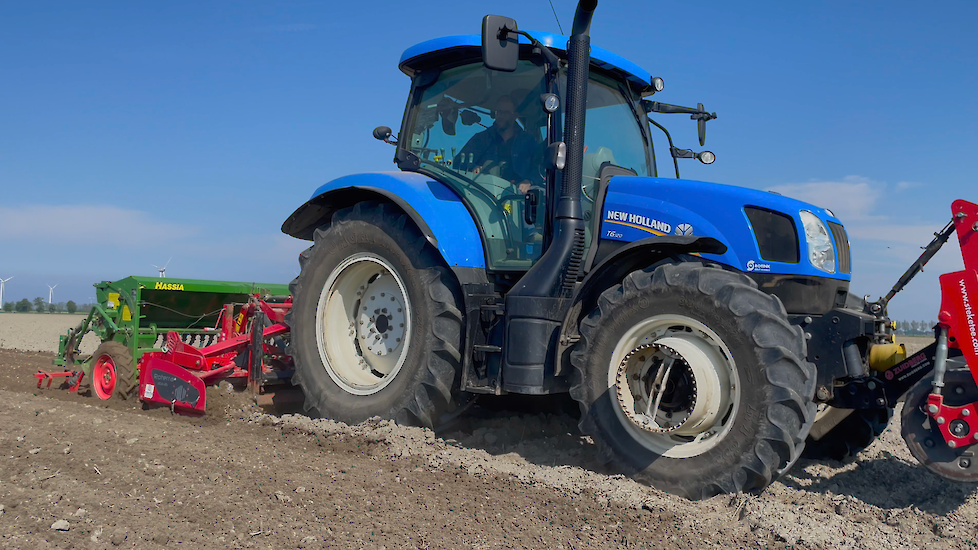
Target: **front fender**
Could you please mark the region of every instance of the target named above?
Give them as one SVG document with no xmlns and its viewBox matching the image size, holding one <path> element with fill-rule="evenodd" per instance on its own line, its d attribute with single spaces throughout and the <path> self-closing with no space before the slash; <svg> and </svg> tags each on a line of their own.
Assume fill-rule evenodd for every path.
<svg viewBox="0 0 978 550">
<path fill-rule="evenodd" d="M 450 267 L 486 268 L 483 244 L 473 218 L 457 194 L 444 184 L 426 176 L 411 172 L 381 172 L 344 176 L 319 187 L 308 201 L 297 209 L 282 225 L 283 233 L 305 240 L 312 240 L 316 228 L 329 222 L 334 212 L 364 200 L 387 200 L 399 206 L 414 222 L 431 245 L 438 249 Z"/>
</svg>

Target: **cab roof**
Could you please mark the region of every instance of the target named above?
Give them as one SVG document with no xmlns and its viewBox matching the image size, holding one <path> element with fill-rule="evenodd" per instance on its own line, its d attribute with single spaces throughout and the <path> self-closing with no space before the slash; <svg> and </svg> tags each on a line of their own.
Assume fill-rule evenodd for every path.
<svg viewBox="0 0 978 550">
<path fill-rule="evenodd" d="M 426 69 L 437 66 L 444 61 L 445 56 L 450 56 L 456 60 L 459 53 L 464 52 L 476 57 L 481 56 L 481 35 L 456 35 L 437 38 L 419 43 L 409 48 L 402 54 L 399 64 L 400 70 L 410 77 Z M 598 47 L 591 46 L 591 64 L 612 73 L 616 73 L 640 90 L 650 86 L 651 74 L 623 57 Z M 565 46 L 570 38 L 566 36 L 543 32 L 527 31 L 530 35 L 557 52 L 566 55 Z M 521 46 L 528 46 L 526 39 L 521 37 Z"/>
</svg>

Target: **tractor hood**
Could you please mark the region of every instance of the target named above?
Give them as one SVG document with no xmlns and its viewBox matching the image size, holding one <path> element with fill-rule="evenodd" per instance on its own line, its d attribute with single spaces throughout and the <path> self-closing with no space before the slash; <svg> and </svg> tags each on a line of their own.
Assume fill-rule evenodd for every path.
<svg viewBox="0 0 978 550">
<path fill-rule="evenodd" d="M 710 255 L 710 258 L 742 271 L 755 274 L 777 274 L 826 278 L 848 281 L 850 277 L 848 241 L 842 223 L 827 209 L 774 193 L 707 182 L 662 178 L 617 176 L 611 179 L 601 211 L 600 238 L 628 242 L 656 235 L 681 235 L 714 237 L 728 246 L 728 251 L 722 255 Z M 834 254 L 834 269 L 830 271 L 817 268 L 810 259 L 803 212 L 808 212 L 819 220 L 829 235 L 829 239 L 811 239 L 835 250 L 824 254 Z M 806 214 L 810 227 L 813 219 Z"/>
</svg>

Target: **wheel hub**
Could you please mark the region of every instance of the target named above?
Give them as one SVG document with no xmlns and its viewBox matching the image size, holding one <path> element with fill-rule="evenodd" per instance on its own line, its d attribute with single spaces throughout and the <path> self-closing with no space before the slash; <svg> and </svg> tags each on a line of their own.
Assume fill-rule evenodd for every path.
<svg viewBox="0 0 978 550">
<path fill-rule="evenodd" d="M 357 334 L 361 347 L 377 356 L 382 357 L 395 352 L 400 346 L 404 336 L 405 318 L 403 305 L 392 291 L 393 281 L 381 274 L 362 287 L 359 293 L 360 299 L 358 306 L 358 327 Z"/>
<path fill-rule="evenodd" d="M 676 431 L 689 421 L 697 400 L 695 379 L 688 363 L 677 351 L 661 343 L 641 345 L 627 355 L 619 365 L 616 385 L 619 402 L 627 417 L 643 430 L 653 433 L 666 433 Z"/>
<path fill-rule="evenodd" d="M 317 343 L 323 364 L 331 379 L 343 390 L 354 395 L 369 395 L 379 392 L 392 381 L 403 364 L 411 338 L 411 308 L 404 282 L 387 260 L 367 251 L 351 256 L 335 267 L 323 286 L 316 312 L 316 327 Z"/>
</svg>

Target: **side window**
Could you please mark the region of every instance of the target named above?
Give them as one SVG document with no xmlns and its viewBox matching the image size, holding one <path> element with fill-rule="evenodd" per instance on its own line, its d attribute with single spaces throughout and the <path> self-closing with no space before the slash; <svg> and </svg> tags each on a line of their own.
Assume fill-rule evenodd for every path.
<svg viewBox="0 0 978 550">
<path fill-rule="evenodd" d="M 459 193 L 472 208 L 485 237 L 490 267 L 496 269 L 528 269 L 542 252 L 542 238 L 546 204 L 539 205 L 536 224 L 526 224 L 524 212 L 524 194 L 532 188 L 545 189 L 546 175 L 542 162 L 546 141 L 547 118 L 540 105 L 539 97 L 545 90 L 544 70 L 524 60 L 514 73 L 487 71 L 480 62 L 443 71 L 434 83 L 423 90 L 412 114 L 409 148 L 421 161 L 421 165 Z"/>
<path fill-rule="evenodd" d="M 650 176 L 650 161 L 646 139 L 639 121 L 632 106 L 634 98 L 626 96 L 618 84 L 592 71 L 588 85 L 585 142 L 582 170 L 582 207 L 587 221 L 585 235 L 587 247 L 591 243 L 600 224 L 600 213 L 593 212 L 599 185 L 598 176 L 603 165 L 609 163 L 629 170 L 640 176 Z M 567 85 L 562 75 L 561 88 Z"/>
</svg>

